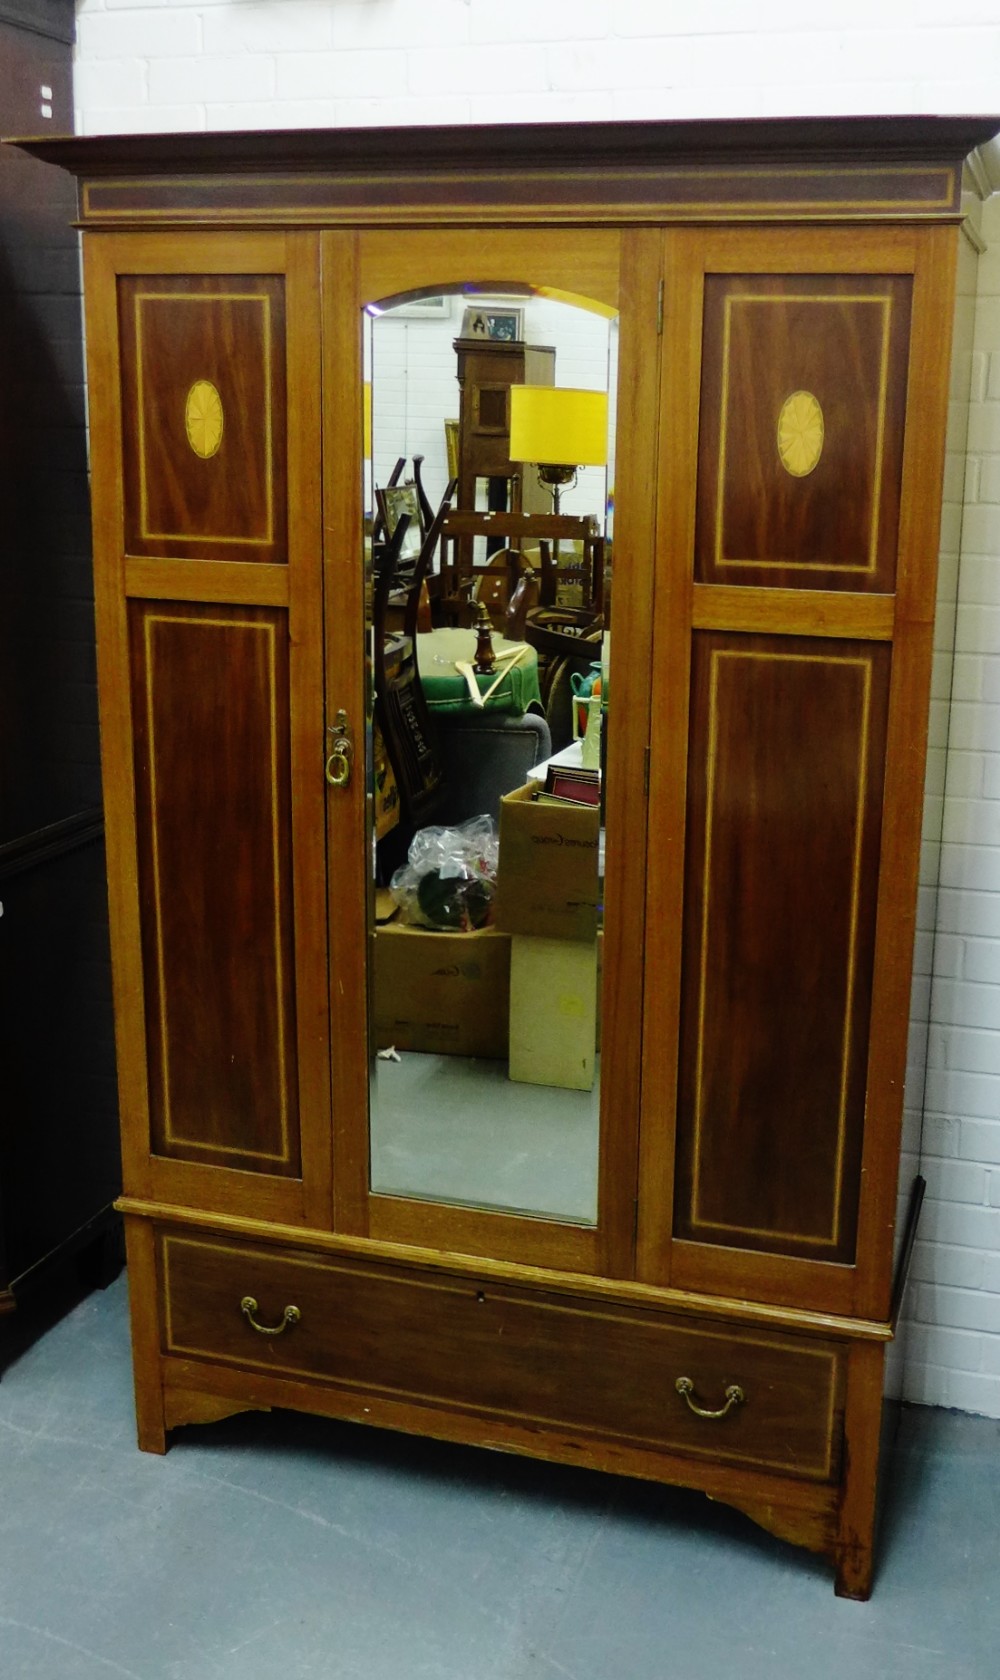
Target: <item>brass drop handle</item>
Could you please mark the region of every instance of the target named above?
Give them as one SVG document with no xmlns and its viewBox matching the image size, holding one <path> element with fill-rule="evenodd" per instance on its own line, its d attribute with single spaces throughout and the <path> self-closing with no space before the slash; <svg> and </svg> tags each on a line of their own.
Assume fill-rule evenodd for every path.
<svg viewBox="0 0 1000 1680">
<path fill-rule="evenodd" d="M 284 1308 L 281 1322 L 275 1326 L 267 1326 L 258 1322 L 254 1316 L 258 1309 L 258 1302 L 253 1296 L 247 1295 L 241 1299 L 241 1311 L 253 1329 L 261 1335 L 270 1336 L 280 1335 L 290 1326 L 302 1319 L 300 1309 L 294 1305 L 289 1305 Z"/>
<path fill-rule="evenodd" d="M 745 1403 L 746 1396 L 739 1384 L 731 1384 L 725 1388 L 725 1404 L 717 1410 L 703 1408 L 693 1398 L 694 1384 L 688 1376 L 677 1377 L 675 1384 L 676 1391 L 682 1396 L 692 1413 L 703 1419 L 716 1420 L 724 1418 L 733 1407 Z"/>
<path fill-rule="evenodd" d="M 346 712 L 341 708 L 337 714 L 335 723 L 328 727 L 328 733 L 333 737 L 331 750 L 326 760 L 325 773 L 327 781 L 333 786 L 340 788 L 346 787 L 350 781 L 353 756 L 353 747 Z"/>
</svg>

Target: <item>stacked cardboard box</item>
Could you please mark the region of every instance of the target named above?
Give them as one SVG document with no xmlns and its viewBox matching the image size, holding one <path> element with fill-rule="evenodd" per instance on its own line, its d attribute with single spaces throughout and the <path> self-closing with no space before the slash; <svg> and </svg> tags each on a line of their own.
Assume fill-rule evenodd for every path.
<svg viewBox="0 0 1000 1680">
<path fill-rule="evenodd" d="M 462 933 L 445 933 L 391 922 L 378 928 L 375 935 L 374 1028 L 377 1047 L 474 1057 L 503 1058 L 507 1053 L 511 940 L 508 935 L 491 928 Z"/>
<path fill-rule="evenodd" d="M 587 1090 L 594 1085 L 597 1030 L 600 817 L 597 808 L 549 802 L 537 797 L 538 784 L 529 783 L 502 799 L 500 815 L 500 855 L 495 913 L 497 927 L 511 936 L 509 1072 L 513 1080 Z"/>
</svg>

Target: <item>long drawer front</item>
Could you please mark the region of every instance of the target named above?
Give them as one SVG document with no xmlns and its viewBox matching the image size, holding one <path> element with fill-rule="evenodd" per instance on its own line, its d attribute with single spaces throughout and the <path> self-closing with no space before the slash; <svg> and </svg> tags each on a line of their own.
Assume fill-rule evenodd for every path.
<svg viewBox="0 0 1000 1680">
<path fill-rule="evenodd" d="M 163 1353 L 241 1367 L 531 1425 L 559 1427 L 602 1438 L 823 1481 L 839 1476 L 846 1344 L 744 1327 L 450 1275 L 165 1231 L 159 1235 Z"/>
</svg>

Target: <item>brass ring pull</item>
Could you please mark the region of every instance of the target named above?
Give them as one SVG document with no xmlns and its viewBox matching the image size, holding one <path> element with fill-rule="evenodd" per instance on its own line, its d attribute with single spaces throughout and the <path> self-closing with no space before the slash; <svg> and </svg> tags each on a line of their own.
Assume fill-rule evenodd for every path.
<svg viewBox="0 0 1000 1680">
<path fill-rule="evenodd" d="M 336 787 L 345 787 L 350 780 L 351 768 L 349 745 L 345 742 L 339 742 L 327 760 L 325 771 L 327 782 Z"/>
<path fill-rule="evenodd" d="M 745 1403 L 746 1398 L 743 1389 L 737 1384 L 730 1384 L 725 1390 L 725 1405 L 716 1410 L 704 1409 L 692 1398 L 694 1386 L 690 1378 L 682 1376 L 676 1379 L 675 1389 L 684 1399 L 691 1412 L 703 1419 L 716 1420 L 725 1417 L 733 1407 Z"/>
<path fill-rule="evenodd" d="M 334 724 L 328 726 L 327 735 L 333 738 L 331 751 L 326 761 L 325 770 L 326 779 L 330 785 L 340 788 L 346 787 L 350 781 L 353 755 L 353 744 L 346 711 L 342 708 L 338 710 Z"/>
<path fill-rule="evenodd" d="M 258 1309 L 258 1302 L 253 1296 L 247 1295 L 241 1299 L 241 1311 L 253 1329 L 260 1334 L 267 1336 L 276 1336 L 282 1334 L 287 1327 L 300 1321 L 301 1315 L 300 1309 L 294 1305 L 288 1305 L 284 1309 L 281 1323 L 275 1326 L 266 1326 L 258 1322 L 254 1316 Z"/>
</svg>

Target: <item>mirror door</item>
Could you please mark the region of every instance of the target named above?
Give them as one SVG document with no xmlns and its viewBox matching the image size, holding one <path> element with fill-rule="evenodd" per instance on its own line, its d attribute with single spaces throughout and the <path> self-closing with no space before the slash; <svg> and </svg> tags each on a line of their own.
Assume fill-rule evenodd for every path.
<svg viewBox="0 0 1000 1680">
<path fill-rule="evenodd" d="M 651 519 L 647 507 L 656 444 L 653 366 L 659 245 L 656 235 L 523 230 L 328 236 L 325 359 L 327 562 L 330 873 L 337 1225 L 373 1236 L 574 1269 L 626 1273 L 631 1269 L 636 1169 L 644 827 L 643 773 L 651 687 Z M 368 954 L 368 998 L 346 995 L 336 979 L 363 944 Z"/>
</svg>

